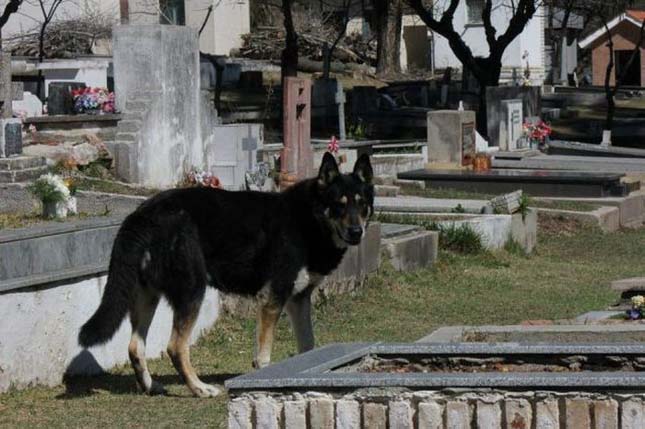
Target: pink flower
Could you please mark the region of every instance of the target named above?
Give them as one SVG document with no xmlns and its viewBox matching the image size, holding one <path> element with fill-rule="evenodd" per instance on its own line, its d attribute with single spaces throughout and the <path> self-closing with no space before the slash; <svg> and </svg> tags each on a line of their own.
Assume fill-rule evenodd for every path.
<svg viewBox="0 0 645 429">
<path fill-rule="evenodd" d="M 339 143 L 335 136 L 332 136 L 330 143 L 328 145 L 327 150 L 331 153 L 333 154 L 338 153 L 339 149 Z"/>
</svg>

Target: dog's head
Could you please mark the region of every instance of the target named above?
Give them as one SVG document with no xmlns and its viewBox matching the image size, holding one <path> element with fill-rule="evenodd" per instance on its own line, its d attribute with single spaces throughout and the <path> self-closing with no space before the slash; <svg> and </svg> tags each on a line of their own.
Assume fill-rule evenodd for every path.
<svg viewBox="0 0 645 429">
<path fill-rule="evenodd" d="M 341 174 L 335 159 L 330 153 L 325 153 L 318 175 L 317 184 L 322 205 L 322 218 L 332 229 L 334 236 L 334 241 L 340 248 L 349 245 L 358 245 L 365 233 L 369 219 L 373 213 L 374 189 L 372 182 L 373 172 L 368 155 L 362 155 L 357 161 L 351 174 Z"/>
</svg>

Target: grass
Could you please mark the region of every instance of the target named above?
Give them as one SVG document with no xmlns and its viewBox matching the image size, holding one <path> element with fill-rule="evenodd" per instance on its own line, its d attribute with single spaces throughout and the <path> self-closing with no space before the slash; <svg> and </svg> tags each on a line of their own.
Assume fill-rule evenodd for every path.
<svg viewBox="0 0 645 429">
<path fill-rule="evenodd" d="M 315 328 L 318 345 L 354 341 L 414 341 L 442 325 L 513 324 L 528 319 L 550 319 L 569 318 L 590 310 L 601 309 L 613 303 L 617 297 L 607 286 L 611 280 L 642 275 L 642 244 L 645 240 L 645 229 L 603 234 L 594 229 L 559 225 L 551 220 L 540 228 L 540 243 L 536 254 L 529 257 L 506 252 L 465 255 L 441 251 L 439 261 L 431 270 L 397 273 L 386 266 L 353 296 L 331 297 L 315 309 Z M 195 426 L 226 427 L 226 396 L 203 400 L 190 397 L 167 358 L 149 361 L 153 375 L 170 389 L 170 397 L 147 397 L 136 393 L 134 378 L 129 367 L 120 367 L 103 376 L 70 379 L 64 386 L 52 388 L 39 387 L 0 395 L 0 427 L 174 427 Z M 193 349 L 192 356 L 198 372 L 206 381 L 218 383 L 231 375 L 251 371 L 254 322 L 226 315 Z M 280 360 L 294 354 L 295 346 L 287 323 L 284 319 L 279 323 L 274 358 Z"/>
<path fill-rule="evenodd" d="M 69 215 L 64 219 L 45 219 L 41 217 L 40 213 L 36 212 L 31 213 L 24 214 L 4 213 L 0 213 L 0 230 L 7 229 L 22 228 L 31 226 L 37 224 L 50 223 L 54 223 L 56 222 L 61 223 L 69 221 L 79 220 L 108 215 L 108 212 L 102 213 L 90 213 L 80 212 L 74 215 Z"/>
</svg>

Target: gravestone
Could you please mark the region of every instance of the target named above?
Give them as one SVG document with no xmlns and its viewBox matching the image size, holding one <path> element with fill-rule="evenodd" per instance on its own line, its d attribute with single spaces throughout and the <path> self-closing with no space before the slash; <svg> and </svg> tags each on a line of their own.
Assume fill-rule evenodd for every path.
<svg viewBox="0 0 645 429">
<path fill-rule="evenodd" d="M 346 140 L 345 117 L 344 108 L 346 100 L 344 91 L 341 82 L 335 79 L 318 79 L 313 82 L 311 103 L 312 107 L 312 122 L 314 126 L 321 127 L 326 131 L 332 128 L 337 129 L 341 141 Z"/>
<path fill-rule="evenodd" d="M 84 88 L 86 87 L 85 83 L 79 82 L 51 82 L 49 86 L 47 102 L 48 114 L 51 115 L 66 115 L 73 114 L 74 100 L 72 94 L 73 90 Z"/>
<path fill-rule="evenodd" d="M 531 116 L 540 116 L 541 112 L 541 91 L 540 87 L 519 86 L 501 86 L 497 87 L 486 87 L 486 99 L 487 129 L 490 146 L 500 146 L 499 138 L 500 134 L 499 128 L 506 115 L 505 108 L 501 103 L 505 100 L 511 100 L 518 99 L 522 100 L 522 108 L 524 117 Z"/>
<path fill-rule="evenodd" d="M 257 151 L 263 147 L 263 128 L 261 124 L 230 124 L 226 125 L 218 125 L 213 128 L 213 142 L 206 146 L 206 169 L 219 178 L 223 188 L 230 190 L 240 190 L 245 189 L 247 173 L 254 173 L 257 169 Z"/>
<path fill-rule="evenodd" d="M 300 180 L 314 176 L 313 151 L 311 144 L 311 80 L 291 76 L 284 79 L 283 92 L 283 124 L 284 146 L 281 155 L 281 163 L 280 186 L 282 190 Z"/>
<path fill-rule="evenodd" d="M 469 111 L 442 110 L 429 112 L 427 118 L 428 162 L 428 168 L 460 168 L 471 164 L 476 152 L 476 136 L 475 132 L 476 126 L 475 112 Z"/>
<path fill-rule="evenodd" d="M 20 119 L 14 118 L 9 118 L 5 119 L 0 119 L 0 158 L 5 158 L 14 155 L 18 155 L 22 154 L 22 123 Z"/>
<path fill-rule="evenodd" d="M 506 150 L 511 151 L 519 149 L 518 145 L 518 141 L 522 136 L 523 112 L 522 99 L 516 99 L 514 100 L 503 100 L 502 103 L 503 108 L 502 111 L 504 114 L 499 129 L 499 146 L 501 150 Z"/>
<path fill-rule="evenodd" d="M 43 105 L 39 98 L 35 95 L 30 92 L 25 91 L 21 100 L 13 100 L 12 105 L 13 111 L 18 114 L 19 113 L 24 113 L 28 117 L 35 117 L 42 116 L 43 109 Z"/>
</svg>

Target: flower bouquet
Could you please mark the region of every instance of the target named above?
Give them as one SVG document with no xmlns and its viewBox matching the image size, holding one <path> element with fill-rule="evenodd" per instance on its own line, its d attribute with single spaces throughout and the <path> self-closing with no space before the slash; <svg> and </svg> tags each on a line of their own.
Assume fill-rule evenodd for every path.
<svg viewBox="0 0 645 429">
<path fill-rule="evenodd" d="M 633 320 L 639 320 L 643 319 L 645 312 L 645 297 L 641 295 L 632 296 L 631 300 L 632 308 L 627 310 L 626 314 L 628 319 Z"/>
<path fill-rule="evenodd" d="M 48 173 L 39 177 L 28 189 L 33 194 L 42 202 L 43 211 L 42 216 L 47 219 L 54 218 L 65 218 L 69 213 L 76 214 L 76 199 L 73 195 L 75 192 L 75 188 L 70 180 L 66 183 L 60 176 Z"/>
<path fill-rule="evenodd" d="M 221 183 L 218 177 L 207 171 L 201 171 L 193 170 L 187 174 L 183 184 L 190 187 L 202 187 L 221 188 Z"/>
<path fill-rule="evenodd" d="M 74 111 L 77 113 L 87 113 L 92 114 L 113 113 L 115 112 L 114 97 L 114 93 L 104 88 L 87 87 L 74 90 L 72 90 L 72 96 L 74 100 Z"/>
<path fill-rule="evenodd" d="M 528 140 L 531 148 L 535 148 L 542 149 L 545 147 L 547 139 L 552 133 L 552 128 L 548 124 L 541 120 L 535 123 L 529 122 L 524 122 L 523 127 L 523 133 L 524 137 Z"/>
</svg>

